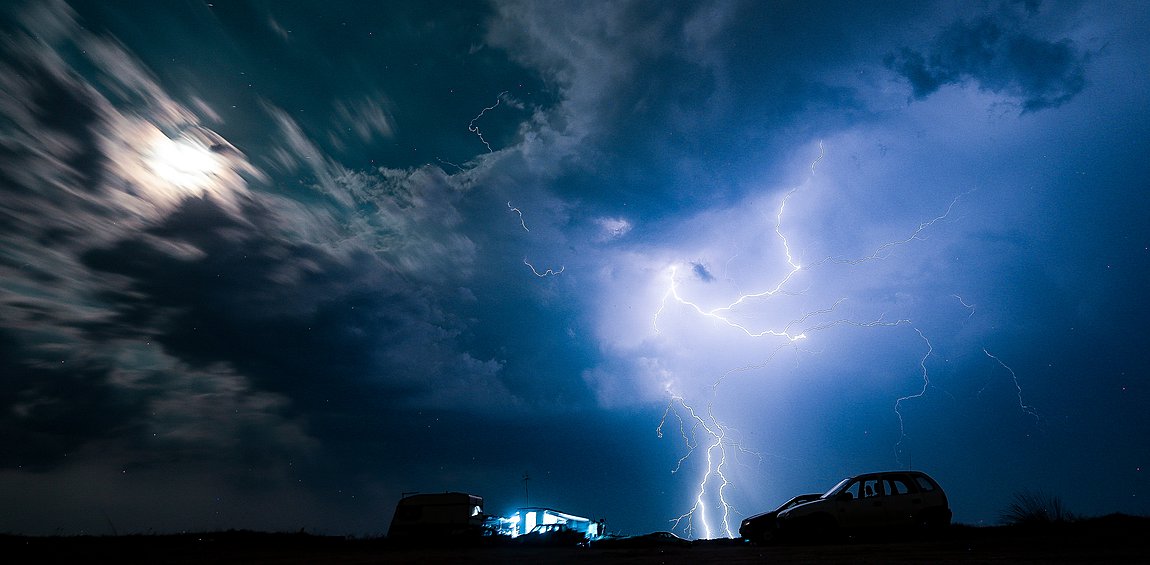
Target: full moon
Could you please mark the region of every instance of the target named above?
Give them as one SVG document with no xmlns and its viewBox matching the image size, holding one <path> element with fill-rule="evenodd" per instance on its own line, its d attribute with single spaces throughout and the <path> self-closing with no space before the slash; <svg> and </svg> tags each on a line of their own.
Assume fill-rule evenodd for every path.
<svg viewBox="0 0 1150 565">
<path fill-rule="evenodd" d="M 221 136 L 212 131 L 194 124 L 167 124 L 167 131 L 150 121 L 134 116 L 117 116 L 110 121 L 103 134 L 110 174 L 104 179 L 119 207 L 142 218 L 155 218 L 190 198 L 210 198 L 219 205 L 231 207 L 247 193 L 247 179 L 264 180 L 264 175 L 247 161 L 243 154 Z"/>
<path fill-rule="evenodd" d="M 187 189 L 201 189 L 213 182 L 223 165 L 220 160 L 210 149 L 193 140 L 182 138 L 173 140 L 162 134 L 155 137 L 146 158 L 149 169 L 160 179 L 180 188 Z"/>
</svg>

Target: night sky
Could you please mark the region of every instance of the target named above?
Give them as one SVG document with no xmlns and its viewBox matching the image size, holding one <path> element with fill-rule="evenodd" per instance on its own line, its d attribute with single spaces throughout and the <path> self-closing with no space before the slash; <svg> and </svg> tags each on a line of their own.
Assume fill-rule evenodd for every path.
<svg viewBox="0 0 1150 565">
<path fill-rule="evenodd" d="M 0 23 L 0 508 L 0 533 L 120 534 L 239 528 L 365 535 L 384 533 L 402 492 L 464 491 L 485 497 L 487 513 L 504 514 L 528 502 L 599 520 L 621 534 L 671 530 L 686 537 L 717 537 L 795 494 L 823 491 L 848 474 L 895 468 L 923 469 L 944 485 L 958 522 L 993 525 L 1016 492 L 1048 492 L 1079 515 L 1150 514 L 1150 34 L 1150 4 L 1131 1 L 839 2 L 358 2 L 136 0 L 4 2 Z"/>
</svg>

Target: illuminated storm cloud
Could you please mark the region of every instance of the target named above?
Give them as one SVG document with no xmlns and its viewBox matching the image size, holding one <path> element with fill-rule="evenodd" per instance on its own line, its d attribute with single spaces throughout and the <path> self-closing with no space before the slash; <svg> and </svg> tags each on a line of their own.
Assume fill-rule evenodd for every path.
<svg viewBox="0 0 1150 565">
<path fill-rule="evenodd" d="M 1052 490 L 1079 513 L 1145 513 L 1146 355 L 1142 337 L 1150 252 L 1146 197 L 1148 10 L 1141 5 L 916 3 L 913 11 L 869 5 L 490 2 L 426 7 L 421 3 L 78 3 L 10 2 L 0 20 L 0 435 L 0 503 L 17 510 L 0 528 L 35 533 L 257 528 L 376 534 L 402 492 L 468 491 L 483 497 L 491 513 L 507 516 L 526 503 L 522 476 L 531 475 L 530 504 L 573 512 L 629 534 L 670 529 L 691 537 L 727 537 L 741 518 L 861 471 L 901 467 L 925 469 L 946 487 L 959 522 L 993 521 L 1014 491 Z M 1081 484 L 1085 472 L 1109 479 Z"/>
</svg>

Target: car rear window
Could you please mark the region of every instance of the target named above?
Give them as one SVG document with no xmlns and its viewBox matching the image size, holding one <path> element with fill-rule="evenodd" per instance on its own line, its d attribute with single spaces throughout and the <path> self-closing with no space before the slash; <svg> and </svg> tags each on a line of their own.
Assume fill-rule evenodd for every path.
<svg viewBox="0 0 1150 565">
<path fill-rule="evenodd" d="M 922 491 L 932 491 L 936 489 L 932 482 L 926 478 L 922 476 L 916 476 L 915 481 L 919 486 Z"/>
</svg>

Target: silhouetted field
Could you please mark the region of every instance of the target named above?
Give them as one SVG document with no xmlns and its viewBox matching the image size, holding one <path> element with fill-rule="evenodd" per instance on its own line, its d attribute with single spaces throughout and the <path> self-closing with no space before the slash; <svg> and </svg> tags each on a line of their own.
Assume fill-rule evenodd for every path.
<svg viewBox="0 0 1150 565">
<path fill-rule="evenodd" d="M 859 540 L 827 545 L 789 545 L 758 547 L 731 540 L 697 542 L 689 547 L 658 547 L 621 549 L 522 547 L 499 545 L 473 547 L 395 548 L 384 539 L 356 539 L 316 535 L 235 531 L 169 535 L 85 536 L 53 537 L 0 536 L 0 561 L 7 563 L 211 563 L 286 564 L 321 563 L 344 564 L 411 564 L 458 563 L 479 564 L 616 563 L 620 564 L 761 563 L 958 563 L 1150 563 L 1150 518 L 1113 515 L 1105 517 L 1036 526 L 973 527 L 957 525 L 936 539 L 874 543 Z"/>
</svg>

